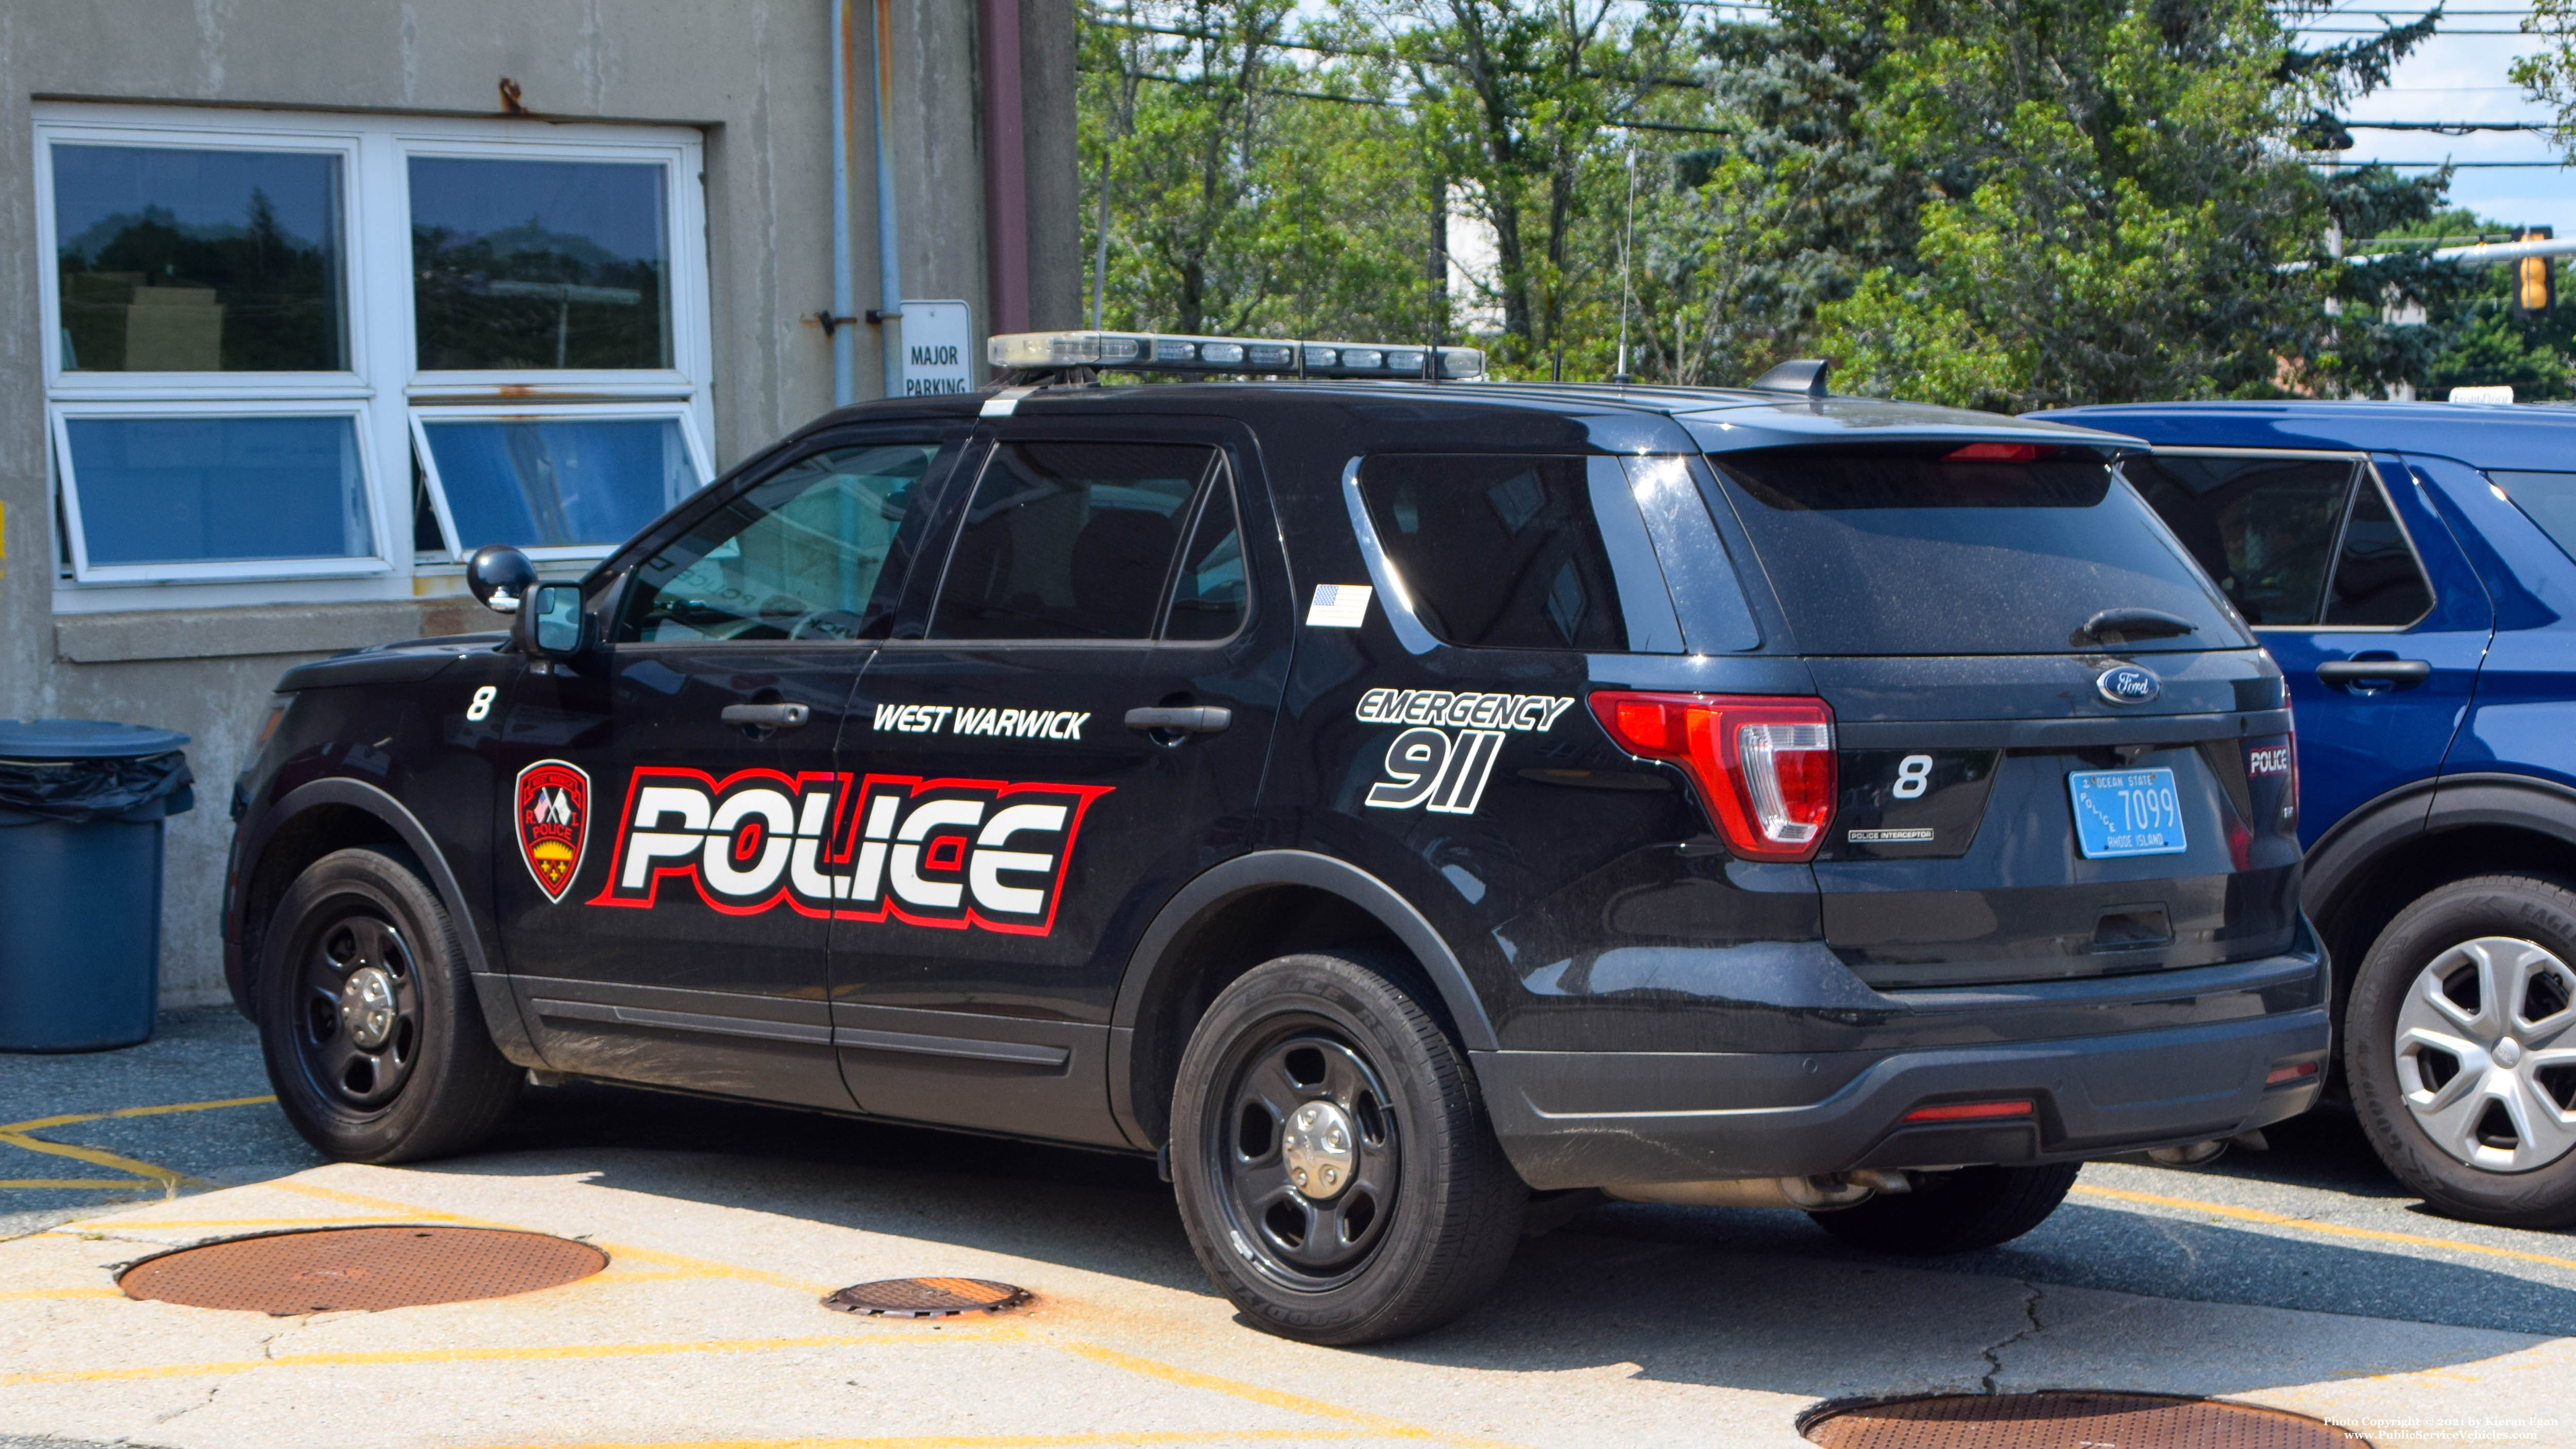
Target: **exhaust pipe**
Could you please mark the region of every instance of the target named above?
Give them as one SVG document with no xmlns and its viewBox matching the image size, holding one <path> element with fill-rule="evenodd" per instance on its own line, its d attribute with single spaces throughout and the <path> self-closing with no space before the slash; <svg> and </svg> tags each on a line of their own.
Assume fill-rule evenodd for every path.
<svg viewBox="0 0 2576 1449">
<path fill-rule="evenodd" d="M 1813 1212 L 1853 1207 L 1880 1193 L 1907 1193 L 1913 1187 L 1907 1171 L 1866 1171 L 1791 1177 L 1719 1179 L 1665 1183 L 1612 1184 L 1599 1189 L 1607 1197 L 1631 1202 L 1691 1206 L 1779 1208 Z"/>
</svg>

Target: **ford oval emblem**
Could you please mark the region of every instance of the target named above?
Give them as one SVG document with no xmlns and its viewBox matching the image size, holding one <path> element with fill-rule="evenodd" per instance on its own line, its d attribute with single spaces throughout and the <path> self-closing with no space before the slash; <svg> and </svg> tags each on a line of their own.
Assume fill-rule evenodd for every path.
<svg viewBox="0 0 2576 1449">
<path fill-rule="evenodd" d="M 2145 669 L 2131 665 L 2120 665 L 2103 671 L 2096 679 L 2097 690 L 2107 702 L 2117 705 L 2143 704 L 2156 700 L 2162 690 L 2157 676 Z"/>
</svg>

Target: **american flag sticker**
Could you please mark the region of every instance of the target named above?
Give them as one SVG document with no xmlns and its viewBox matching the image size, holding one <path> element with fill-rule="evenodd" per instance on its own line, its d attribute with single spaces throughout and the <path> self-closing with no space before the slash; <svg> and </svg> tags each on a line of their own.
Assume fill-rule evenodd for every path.
<svg viewBox="0 0 2576 1449">
<path fill-rule="evenodd" d="M 1373 593 L 1372 586 L 1320 584 L 1316 587 L 1305 623 L 1310 627 L 1356 628 L 1362 627 Z"/>
</svg>

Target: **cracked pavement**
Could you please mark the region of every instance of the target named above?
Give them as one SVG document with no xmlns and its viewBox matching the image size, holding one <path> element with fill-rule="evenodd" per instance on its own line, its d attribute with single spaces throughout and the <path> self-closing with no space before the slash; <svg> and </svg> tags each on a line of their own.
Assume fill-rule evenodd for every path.
<svg viewBox="0 0 2576 1449">
<path fill-rule="evenodd" d="M 2127 1162 L 2091 1164 L 2060 1213 L 2015 1244 L 1946 1260 L 1896 1260 L 1845 1247 L 1797 1214 L 1609 1204 L 1527 1242 L 1496 1297 L 1449 1330 L 1357 1352 L 1291 1345 L 1252 1331 L 1206 1286 L 1150 1162 L 586 1086 L 535 1091 L 487 1153 L 397 1170 L 317 1163 L 266 1105 L 249 1029 L 224 1015 L 168 1019 L 161 1041 L 110 1058 L 0 1058 L 0 1124 L 77 1117 L 33 1136 L 175 1173 L 180 1183 L 0 1194 L 0 1446 L 170 1446 L 826 1445 L 909 1440 L 962 1447 L 1122 1441 L 1798 1445 L 1798 1416 L 1830 1401 L 1877 1395 L 2099 1387 L 2224 1396 L 2322 1415 L 2382 1444 L 2576 1445 L 2576 1237 L 2460 1225 L 2425 1213 L 2378 1170 L 2349 1121 L 2322 1115 L 2273 1131 L 2274 1150 L 2185 1171 Z M 600 1276 L 507 1300 L 279 1319 L 124 1300 L 113 1270 L 162 1247 L 291 1224 L 482 1221 L 593 1239 L 612 1255 Z M 824 1311 L 820 1294 L 853 1281 L 914 1274 L 996 1277 L 1037 1291 L 1037 1308 L 995 1320 L 899 1325 Z M 9 1178 L 109 1170 L 0 1145 Z M 238 1105 L 121 1117 L 117 1109 L 209 1102 Z"/>
</svg>

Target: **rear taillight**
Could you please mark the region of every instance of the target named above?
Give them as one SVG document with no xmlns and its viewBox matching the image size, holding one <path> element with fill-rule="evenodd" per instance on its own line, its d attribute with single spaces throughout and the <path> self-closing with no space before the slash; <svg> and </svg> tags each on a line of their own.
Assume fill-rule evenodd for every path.
<svg viewBox="0 0 2576 1449">
<path fill-rule="evenodd" d="M 1599 691 L 1590 697 L 1593 711 L 1613 740 L 1634 756 L 1675 763 L 1687 770 L 1730 849 L 1739 856 L 1756 860 L 1801 861 L 1812 858 L 1824 838 L 1836 800 L 1835 749 L 1831 709 L 1820 699 Z"/>
</svg>

